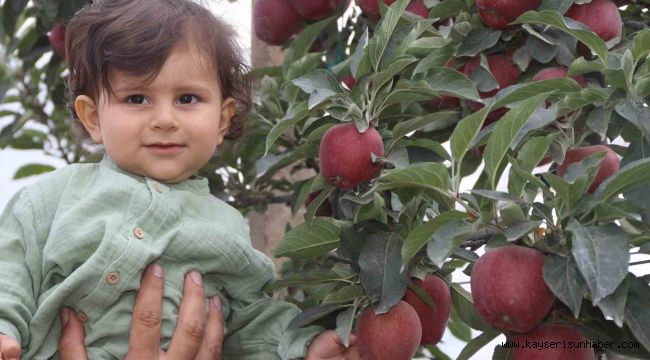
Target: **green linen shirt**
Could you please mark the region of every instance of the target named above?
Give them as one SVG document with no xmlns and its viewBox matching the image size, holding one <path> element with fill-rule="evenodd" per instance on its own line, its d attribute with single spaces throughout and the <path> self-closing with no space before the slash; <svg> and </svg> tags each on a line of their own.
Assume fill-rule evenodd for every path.
<svg viewBox="0 0 650 360">
<path fill-rule="evenodd" d="M 226 330 L 223 352 L 223 359 L 286 359 L 303 358 L 308 342 L 322 329 L 316 327 L 287 331 L 288 322 L 300 311 L 295 305 L 266 296 L 261 289 L 272 279 L 274 270 L 271 260 L 251 246 L 246 221 L 237 210 L 210 194 L 207 179 L 196 177 L 177 184 L 165 184 L 121 170 L 106 155 L 100 164 L 69 164 L 16 193 L 0 217 L 0 333 L 11 336 L 21 343 L 23 359 L 57 359 L 56 348 L 61 328 L 57 315 L 62 306 L 73 308 L 84 322 L 87 350 L 90 359 L 122 359 L 126 355 L 134 299 L 145 267 L 152 262 L 161 264 L 165 271 L 161 346 L 166 350 L 175 327 L 182 295 L 184 275 L 193 269 L 202 273 L 207 297 L 220 295 Z"/>
</svg>

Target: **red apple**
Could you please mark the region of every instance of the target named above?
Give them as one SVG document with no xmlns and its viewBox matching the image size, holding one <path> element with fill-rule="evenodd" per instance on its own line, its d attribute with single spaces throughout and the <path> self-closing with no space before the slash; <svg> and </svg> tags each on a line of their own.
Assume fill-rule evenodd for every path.
<svg viewBox="0 0 650 360">
<path fill-rule="evenodd" d="M 290 4 L 289 0 L 257 0 L 254 5 L 253 12 L 254 31 L 257 37 L 268 44 L 273 45 L 282 45 L 301 29 L 301 17 Z"/>
<path fill-rule="evenodd" d="M 508 25 L 515 20 L 526 11 L 537 9 L 542 1 L 539 0 L 477 0 L 476 3 L 479 15 L 485 25 L 495 29 L 505 29 L 509 27 Z"/>
<path fill-rule="evenodd" d="M 541 325 L 531 332 L 523 334 L 517 334 L 513 336 L 511 342 L 518 343 L 519 347 L 511 349 L 510 360 L 546 360 L 550 359 L 557 360 L 593 360 L 595 356 L 594 350 L 585 346 L 586 342 L 590 340 L 581 333 L 580 329 L 574 326 L 559 324 L 549 324 Z M 542 344 L 556 344 L 555 348 L 550 346 L 541 348 Z M 533 345 L 525 346 L 534 343 L 541 346 L 539 348 Z M 575 348 L 581 343 L 584 347 Z"/>
<path fill-rule="evenodd" d="M 410 289 L 407 289 L 403 300 L 410 304 L 416 311 L 419 317 L 422 328 L 422 337 L 420 343 L 422 345 L 428 344 L 435 345 L 440 341 L 444 333 L 451 310 L 451 295 L 449 287 L 440 277 L 433 275 L 425 276 L 423 282 L 415 278 L 414 283 L 427 293 L 435 305 L 435 309 L 422 300 L 419 295 Z"/>
<path fill-rule="evenodd" d="M 353 89 L 356 84 L 356 80 L 355 79 L 352 75 L 349 75 L 342 78 L 341 77 L 341 82 L 342 82 L 346 85 L 349 90 Z"/>
<path fill-rule="evenodd" d="M 372 162 L 371 153 L 380 156 L 384 156 L 384 147 L 381 137 L 376 129 L 372 127 L 368 128 L 364 133 L 360 133 L 353 122 L 336 125 L 326 131 L 321 141 L 319 150 L 320 166 L 320 171 L 327 182 L 340 188 L 349 189 L 355 188 L 358 184 L 369 181 L 379 175 L 382 166 Z"/>
<path fill-rule="evenodd" d="M 329 16 L 338 10 L 340 6 L 346 3 L 345 7 L 349 6 L 351 0 L 292 0 L 291 3 L 294 8 L 298 13 L 302 17 L 309 20 L 318 20 Z"/>
<path fill-rule="evenodd" d="M 366 309 L 358 319 L 356 330 L 357 340 L 359 351 L 364 360 L 411 360 L 419 347 L 421 336 L 421 325 L 417 313 L 412 306 L 404 301 L 400 301 L 386 313 L 377 315 L 372 308 Z"/>
<path fill-rule="evenodd" d="M 555 67 L 551 67 L 545 68 L 536 73 L 536 75 L 531 79 L 534 81 L 538 81 L 559 78 L 568 77 L 568 69 L 565 67 L 557 66 Z M 570 77 L 577 82 L 582 87 L 586 87 L 587 83 L 586 79 L 582 75 L 578 75 L 576 76 Z"/>
<path fill-rule="evenodd" d="M 545 68 L 536 73 L 536 74 L 532 79 L 532 81 L 539 81 L 551 79 L 567 77 L 568 75 L 568 69 L 560 66 L 552 67 Z M 580 86 L 584 88 L 587 84 L 587 80 L 581 75 L 576 76 L 570 77 L 577 82 Z M 547 100 L 545 103 L 547 108 L 551 106 L 551 102 Z M 566 118 L 566 116 L 563 116 L 559 119 L 561 120 Z"/>
<path fill-rule="evenodd" d="M 420 17 L 424 18 L 428 18 L 429 14 L 429 11 L 425 5 L 424 6 L 423 0 L 413 0 L 406 6 L 406 11 L 408 11 Z"/>
<path fill-rule="evenodd" d="M 617 154 L 610 148 L 604 145 L 592 145 L 594 146 L 580 147 L 571 149 L 566 152 L 564 162 L 558 166 L 556 171 L 557 175 L 563 177 L 566 173 L 569 165 L 582 161 L 585 158 L 595 153 L 604 151 L 606 154 L 599 166 L 599 169 L 591 185 L 588 190 L 589 193 L 593 193 L 600 184 L 606 179 L 619 171 L 620 161 Z"/>
<path fill-rule="evenodd" d="M 565 16 L 584 24 L 606 42 L 616 37 L 620 38 L 622 33 L 622 22 L 619 11 L 616 4 L 610 0 L 594 0 L 585 4 L 573 4 L 566 13 Z M 579 43 L 577 47 L 578 53 L 586 57 L 590 56 L 591 52 L 584 44 Z"/>
<path fill-rule="evenodd" d="M 490 71 L 498 83 L 498 87 L 492 90 L 484 92 L 479 92 L 480 98 L 488 98 L 494 96 L 499 90 L 515 83 L 520 73 L 519 69 L 512 60 L 511 56 L 501 55 L 488 55 L 487 60 Z M 463 69 L 463 73 L 469 77 L 480 65 L 480 56 L 476 56 L 469 61 Z M 500 108 L 490 112 L 487 116 L 484 126 L 500 119 L 508 110 L 507 108 Z M 479 111 L 484 105 L 477 102 L 470 101 L 468 105 L 472 111 Z"/>
<path fill-rule="evenodd" d="M 530 248 L 512 245 L 507 245 L 488 251 L 477 260 L 473 267 L 471 278 L 471 291 L 475 307 L 482 318 L 489 324 L 498 330 L 517 332 L 528 332 L 537 327 L 544 319 L 550 310 L 555 298 L 545 283 L 543 276 L 544 256 L 539 252 Z"/>
<path fill-rule="evenodd" d="M 56 24 L 50 31 L 48 34 L 49 41 L 52 48 L 54 49 L 56 53 L 65 58 L 65 36 L 66 26 L 63 24 Z"/>
<path fill-rule="evenodd" d="M 379 20 L 381 16 L 379 8 L 378 0 L 356 0 L 356 4 L 360 7 L 364 14 L 370 18 L 375 21 Z M 425 18 L 427 18 L 429 14 L 429 11 L 424 4 L 422 0 L 412 0 L 407 6 L 406 10 L 419 16 Z M 384 2 L 388 7 L 397 0 L 384 0 Z"/>
</svg>

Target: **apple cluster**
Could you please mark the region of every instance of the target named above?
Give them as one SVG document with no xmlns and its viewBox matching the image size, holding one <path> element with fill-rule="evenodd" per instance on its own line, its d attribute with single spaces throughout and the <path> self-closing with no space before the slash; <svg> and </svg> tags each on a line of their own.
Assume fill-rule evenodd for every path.
<svg viewBox="0 0 650 360">
<path fill-rule="evenodd" d="M 360 316 L 357 322 L 356 332 L 359 349 L 363 359 L 370 360 L 390 359 L 395 360 L 410 360 L 416 352 L 420 345 L 435 345 L 442 339 L 451 311 L 451 296 L 449 288 L 445 281 L 436 275 L 428 275 L 423 280 L 413 279 L 414 286 L 419 288 L 431 301 L 425 301 L 414 291 L 408 288 L 402 300 L 392 307 L 385 314 L 376 314 L 372 308 L 367 308 Z"/>
<path fill-rule="evenodd" d="M 512 342 L 522 345 L 511 350 L 511 359 L 556 359 L 589 360 L 594 359 L 594 350 L 586 347 L 560 347 L 539 349 L 522 346 L 527 342 L 583 342 L 588 340 L 581 332 L 578 327 L 550 322 L 544 323 L 555 301 L 555 297 L 545 283 L 543 274 L 544 258 L 543 254 L 536 250 L 522 246 L 508 245 L 489 250 L 475 262 L 471 276 L 471 292 L 475 308 L 483 320 L 491 326 L 506 333 Z"/>
<path fill-rule="evenodd" d="M 257 0 L 254 5 L 253 12 L 253 17 L 254 21 L 253 25 L 256 36 L 263 41 L 270 45 L 281 45 L 288 41 L 292 36 L 300 32 L 303 27 L 303 22 L 322 19 L 335 13 L 340 8 L 346 8 L 350 5 L 350 0 Z"/>
</svg>

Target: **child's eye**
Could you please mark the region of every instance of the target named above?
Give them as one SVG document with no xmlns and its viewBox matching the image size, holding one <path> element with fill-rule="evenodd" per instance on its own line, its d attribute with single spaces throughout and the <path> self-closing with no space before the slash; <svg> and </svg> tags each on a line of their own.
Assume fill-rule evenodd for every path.
<svg viewBox="0 0 650 360">
<path fill-rule="evenodd" d="M 182 104 L 190 104 L 196 102 L 200 101 L 199 100 L 198 96 L 190 94 L 185 94 L 180 97 L 178 101 Z"/>
<path fill-rule="evenodd" d="M 126 101 L 130 104 L 144 104 L 146 100 L 145 96 L 143 95 L 131 95 L 127 97 Z"/>
</svg>

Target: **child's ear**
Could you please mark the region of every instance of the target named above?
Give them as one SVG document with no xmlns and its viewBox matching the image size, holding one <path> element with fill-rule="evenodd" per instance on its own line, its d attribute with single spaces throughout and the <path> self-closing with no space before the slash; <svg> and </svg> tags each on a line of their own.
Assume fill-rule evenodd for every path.
<svg viewBox="0 0 650 360">
<path fill-rule="evenodd" d="M 235 114 L 236 110 L 236 103 L 233 98 L 229 97 L 224 100 L 222 104 L 222 109 L 218 132 L 218 144 L 221 144 L 230 127 L 231 120 Z"/>
<path fill-rule="evenodd" d="M 84 95 L 79 95 L 75 100 L 75 111 L 81 123 L 85 129 L 90 135 L 94 142 L 98 144 L 102 144 L 102 138 L 100 129 L 99 118 L 96 104 L 94 100 L 88 96 Z"/>
</svg>

